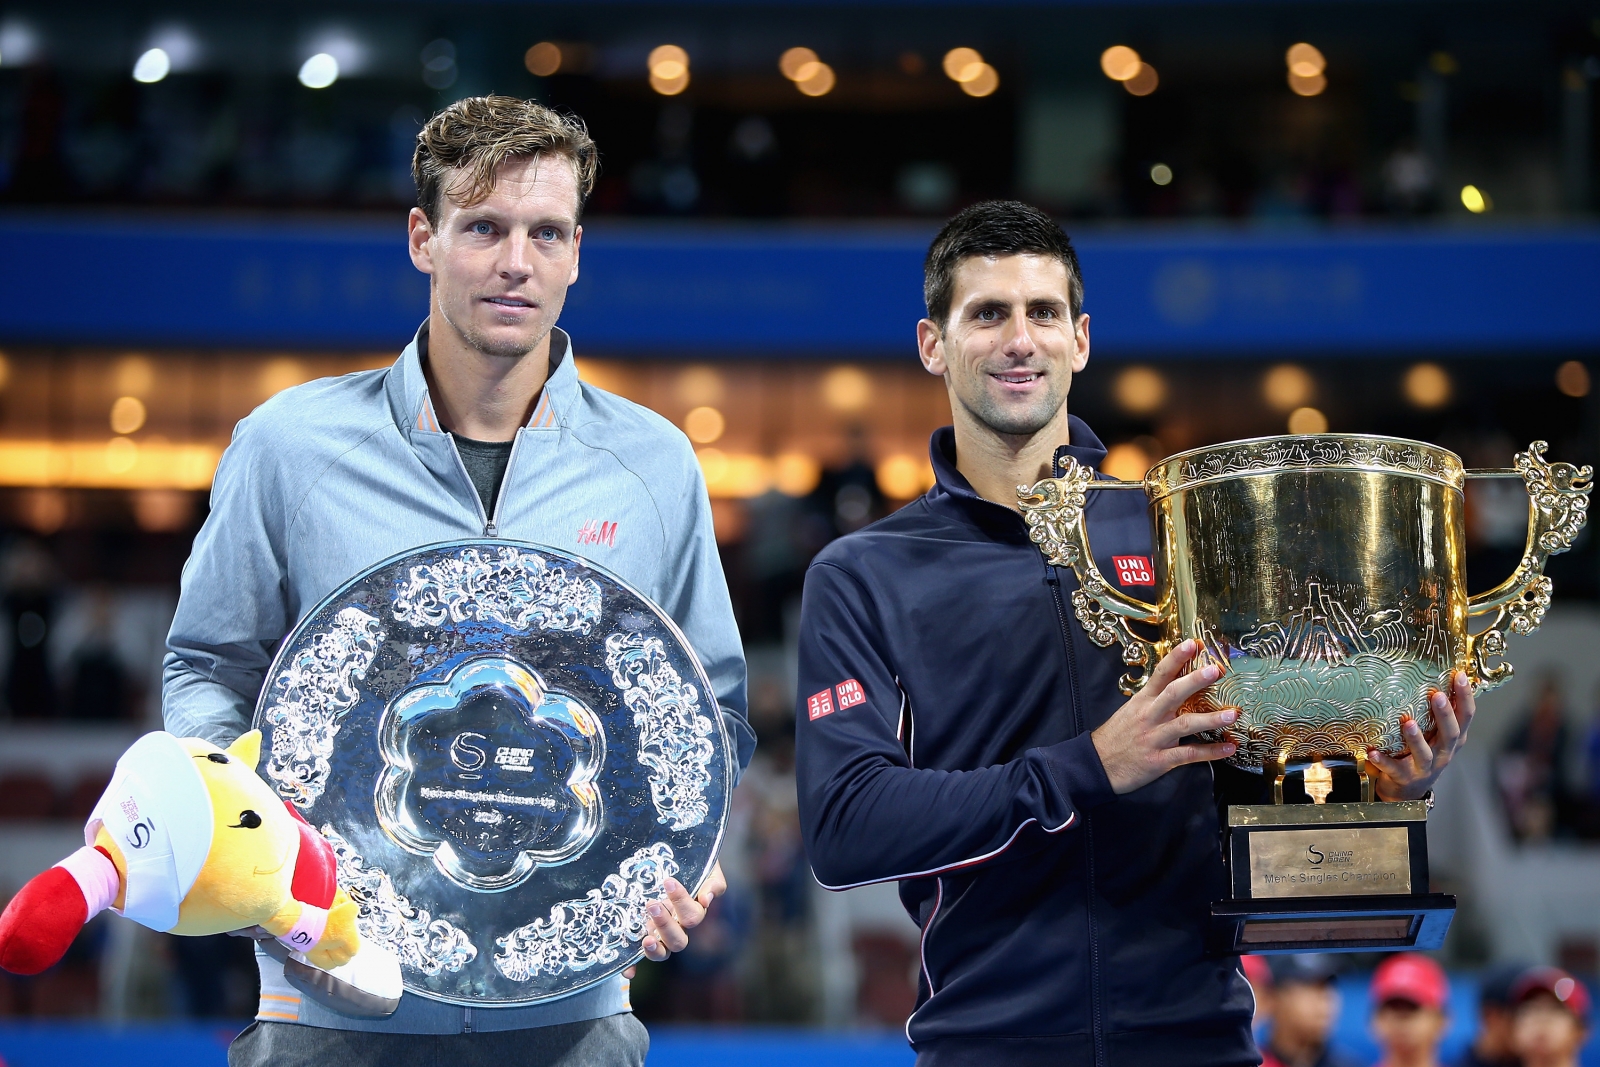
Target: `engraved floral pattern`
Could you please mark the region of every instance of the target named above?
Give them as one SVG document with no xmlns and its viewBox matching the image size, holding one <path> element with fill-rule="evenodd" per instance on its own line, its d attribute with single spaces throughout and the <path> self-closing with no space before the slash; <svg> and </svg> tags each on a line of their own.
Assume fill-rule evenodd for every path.
<svg viewBox="0 0 1600 1067">
<path fill-rule="evenodd" d="M 552 907 L 548 919 L 539 919 L 495 940 L 498 948 L 493 963 L 500 972 L 514 981 L 527 981 L 540 975 L 555 975 L 612 963 L 645 936 L 647 925 L 645 906 L 650 900 L 663 898 L 665 879 L 678 873 L 679 866 L 669 845 L 658 842 L 637 850 L 620 864 L 617 874 L 608 874 L 601 887 L 589 890 L 583 898 L 564 901 Z"/>
<path fill-rule="evenodd" d="M 357 927 L 363 938 L 392 947 L 403 965 L 431 977 L 443 972 L 458 972 L 479 953 L 465 932 L 444 919 L 433 919 L 428 911 L 416 906 L 396 890 L 388 873 L 367 861 L 330 825 L 324 824 L 319 831 L 331 845 L 337 859 L 337 881 L 357 906 Z"/>
<path fill-rule="evenodd" d="M 600 617 L 602 604 L 600 586 L 591 579 L 570 575 L 565 568 L 551 565 L 543 556 L 508 546 L 489 549 L 465 548 L 456 556 L 410 568 L 396 590 L 393 602 L 394 618 L 415 626 L 437 626 L 449 621 L 459 623 L 473 619 L 498 622 L 517 630 L 537 629 L 588 633 Z"/>
<path fill-rule="evenodd" d="M 384 634 L 377 619 L 355 607 L 347 607 L 336 613 L 330 629 L 303 642 L 298 653 L 285 663 L 269 687 L 270 698 L 264 709 L 265 721 L 271 725 L 271 749 L 264 774 L 275 783 L 278 793 L 302 809 L 311 806 L 324 792 L 340 718 L 360 700 L 356 683 L 365 677 Z"/>
<path fill-rule="evenodd" d="M 700 825 L 710 811 L 704 794 L 710 781 L 709 766 L 716 750 L 711 739 L 716 726 L 710 717 L 700 714 L 699 693 L 694 685 L 684 682 L 669 660 L 661 639 L 634 633 L 616 633 L 606 638 L 606 665 L 640 733 L 638 761 L 650 769 L 649 784 L 659 822 L 668 823 L 674 832 Z"/>
</svg>

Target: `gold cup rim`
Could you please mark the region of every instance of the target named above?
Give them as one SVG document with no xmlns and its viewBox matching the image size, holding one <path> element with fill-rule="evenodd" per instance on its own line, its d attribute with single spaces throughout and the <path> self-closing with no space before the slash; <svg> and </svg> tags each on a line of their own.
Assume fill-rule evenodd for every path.
<svg viewBox="0 0 1600 1067">
<path fill-rule="evenodd" d="M 1380 435 L 1335 433 L 1275 435 L 1235 440 L 1197 447 L 1167 457 L 1149 468 L 1142 482 L 1151 501 L 1197 486 L 1226 479 L 1267 475 L 1287 471 L 1336 470 L 1374 471 L 1421 478 L 1461 491 L 1465 481 L 1465 464 L 1455 452 L 1425 441 Z M 1216 454 L 1218 462 L 1208 462 Z"/>
</svg>

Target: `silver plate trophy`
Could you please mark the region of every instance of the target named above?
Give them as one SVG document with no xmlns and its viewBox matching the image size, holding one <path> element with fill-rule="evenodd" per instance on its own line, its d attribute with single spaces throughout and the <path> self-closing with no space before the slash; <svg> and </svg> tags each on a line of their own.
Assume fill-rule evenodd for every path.
<svg viewBox="0 0 1600 1067">
<path fill-rule="evenodd" d="M 732 752 L 709 681 L 682 634 L 664 612 L 614 575 L 580 558 L 543 546 L 500 539 L 428 545 L 375 565 L 329 596 L 285 640 L 267 676 L 254 720 L 265 738 L 262 774 L 332 844 L 339 861 L 338 881 L 358 905 L 361 933 L 396 950 L 408 992 L 466 1006 L 519 1006 L 569 995 L 618 972 L 640 958 L 647 902 L 662 896 L 669 875 L 696 891 L 715 862 L 730 803 Z"/>
</svg>

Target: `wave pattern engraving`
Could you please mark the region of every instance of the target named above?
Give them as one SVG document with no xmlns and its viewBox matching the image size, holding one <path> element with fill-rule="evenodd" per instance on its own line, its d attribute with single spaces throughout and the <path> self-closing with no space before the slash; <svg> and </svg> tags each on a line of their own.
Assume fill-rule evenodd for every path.
<svg viewBox="0 0 1600 1067">
<path fill-rule="evenodd" d="M 340 718 L 360 700 L 355 683 L 364 678 L 384 636 L 378 620 L 353 606 L 338 611 L 328 632 L 313 636 L 293 659 L 286 663 L 268 688 L 272 698 L 265 710 L 265 719 L 271 726 L 271 750 L 265 773 L 276 785 L 278 793 L 301 808 L 309 808 L 324 792 Z"/>
<path fill-rule="evenodd" d="M 591 579 L 576 577 L 537 554 L 508 546 L 490 549 L 466 548 L 454 557 L 412 567 L 394 592 L 393 607 L 394 618 L 418 627 L 473 620 L 494 621 L 518 630 L 537 629 L 588 633 L 601 616 L 601 588 Z"/>
<path fill-rule="evenodd" d="M 650 769 L 649 783 L 659 822 L 668 823 L 675 832 L 701 825 L 710 811 L 704 794 L 711 780 L 709 766 L 715 751 L 711 737 L 716 726 L 710 718 L 699 713 L 699 692 L 694 685 L 684 682 L 669 661 L 661 639 L 634 633 L 615 633 L 606 639 L 606 665 L 640 732 L 638 761 Z"/>
<path fill-rule="evenodd" d="M 433 919 L 428 911 L 417 907 L 396 890 L 389 875 L 379 867 L 370 864 L 330 825 L 324 824 L 319 831 L 332 847 L 337 859 L 337 882 L 357 905 L 357 927 L 362 936 L 393 948 L 402 964 L 431 977 L 443 971 L 456 972 L 476 958 L 478 951 L 465 932 L 444 919 Z"/>
<path fill-rule="evenodd" d="M 542 974 L 558 975 L 565 971 L 580 971 L 617 961 L 624 949 L 640 942 L 647 932 L 646 903 L 664 897 L 664 881 L 680 870 L 670 846 L 659 841 L 638 850 L 620 864 L 617 874 L 608 874 L 601 887 L 589 890 L 583 898 L 560 902 L 551 908 L 549 919 L 539 919 L 495 940 L 499 950 L 492 961 L 500 972 L 514 981 L 527 981 Z"/>
<path fill-rule="evenodd" d="M 1234 648 L 1203 626 L 1201 655 L 1193 661 L 1193 670 L 1215 661 L 1226 669 L 1202 703 L 1217 708 L 1241 708 L 1240 721 L 1224 733 L 1240 745 L 1230 763 L 1258 768 L 1267 758 L 1288 748 L 1290 761 L 1315 759 L 1372 747 L 1392 754 L 1402 752 L 1401 718 L 1411 716 L 1425 732 L 1431 728 L 1430 692 L 1443 687 L 1455 664 L 1450 657 L 1447 633 L 1435 604 L 1414 611 L 1392 608 L 1370 612 L 1360 617 L 1315 580 L 1308 582 L 1304 604 L 1281 619 L 1269 621 L 1239 638 Z"/>
<path fill-rule="evenodd" d="M 1146 484 L 1153 498 L 1168 494 L 1209 479 L 1232 474 L 1301 469 L 1314 470 L 1340 466 L 1418 475 L 1458 488 L 1464 484 L 1464 470 L 1453 453 L 1408 441 L 1360 436 L 1320 435 L 1235 442 L 1210 448 L 1176 462 L 1159 463 L 1147 476 Z"/>
</svg>

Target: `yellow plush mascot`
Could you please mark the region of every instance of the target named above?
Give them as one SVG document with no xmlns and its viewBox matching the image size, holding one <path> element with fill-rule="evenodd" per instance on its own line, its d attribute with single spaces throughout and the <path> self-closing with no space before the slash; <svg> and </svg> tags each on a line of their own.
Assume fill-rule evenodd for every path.
<svg viewBox="0 0 1600 1067">
<path fill-rule="evenodd" d="M 85 846 L 26 884 L 0 915 L 0 968 L 19 974 L 36 974 L 59 960 L 84 924 L 107 907 L 152 929 L 186 936 L 246 930 L 263 939 L 277 939 L 268 951 L 290 959 L 285 972 L 295 984 L 329 1006 L 357 1015 L 387 1015 L 397 1007 L 401 985 L 397 959 L 386 947 L 363 940 L 357 929 L 357 906 L 336 883 L 336 860 L 329 845 L 256 774 L 262 734 L 251 730 L 223 750 L 204 740 L 156 732 L 141 737 L 119 760 L 111 782 L 85 825 Z"/>
</svg>

